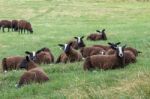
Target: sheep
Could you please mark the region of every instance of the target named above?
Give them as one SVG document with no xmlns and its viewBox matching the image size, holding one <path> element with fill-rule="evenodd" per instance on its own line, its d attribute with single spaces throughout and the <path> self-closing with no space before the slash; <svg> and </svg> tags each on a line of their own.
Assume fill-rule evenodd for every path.
<svg viewBox="0 0 150 99">
<path fill-rule="evenodd" d="M 24 57 L 20 56 L 13 56 L 5 58 L 2 59 L 2 63 L 3 71 L 6 72 L 9 70 L 13 70 L 20 69 L 19 66 L 22 61 L 23 61 Z M 29 55 L 30 55 L 30 56 L 34 61 L 35 59 L 35 53 L 34 55 L 35 52 L 30 53 L 32 52 L 29 53 L 28 51 L 24 52 Z"/>
<path fill-rule="evenodd" d="M 22 62 L 20 65 L 20 68 L 24 68 L 28 71 L 24 72 L 24 73 L 20 78 L 19 82 L 18 83 L 17 85 L 16 83 L 16 87 L 20 87 L 26 84 L 29 84 L 33 82 L 37 83 L 41 83 L 45 82 L 49 80 L 49 78 L 46 73 L 45 73 L 43 69 L 39 68 L 37 64 L 35 63 L 34 62 L 29 56 L 26 56 L 26 57 Z"/>
<path fill-rule="evenodd" d="M 4 58 L 2 59 L 2 63 L 3 71 L 6 72 L 9 70 L 18 69 L 19 69 L 19 65 L 24 58 L 25 57 L 19 56 L 12 56 L 10 57 Z"/>
<path fill-rule="evenodd" d="M 139 53 L 143 53 L 142 52 L 137 50 L 137 49 L 131 47 L 127 47 L 126 49 L 125 47 L 125 51 L 130 51 L 136 56 L 138 56 Z"/>
<path fill-rule="evenodd" d="M 71 43 L 67 44 L 63 44 L 65 45 L 61 44 L 57 44 L 61 47 L 62 47 L 62 50 L 63 48 L 65 55 L 66 53 L 67 58 L 67 62 L 69 61 L 70 62 L 81 61 L 82 60 L 82 56 L 81 53 L 80 53 L 73 48 L 72 47 L 71 45 L 73 44 Z M 65 61 L 62 62 L 64 62 L 67 63 Z M 60 58 L 60 60 L 61 60 L 61 59 Z"/>
<path fill-rule="evenodd" d="M 0 24 L 1 22 L 1 26 L 4 33 L 6 31 L 3 29 L 8 28 L 8 33 L 9 31 L 9 30 L 11 27 L 11 21 L 7 20 L 1 20 Z"/>
<path fill-rule="evenodd" d="M 87 40 L 94 40 L 92 41 L 99 40 L 107 40 L 106 33 L 105 34 L 105 29 L 103 29 L 101 33 L 99 30 L 95 30 L 99 33 L 93 33 L 88 36 L 87 35 Z"/>
<path fill-rule="evenodd" d="M 67 55 L 65 53 L 61 53 L 63 54 L 60 54 L 55 63 L 59 63 L 62 62 L 63 63 L 67 63 L 68 59 Z"/>
<path fill-rule="evenodd" d="M 135 54 L 131 51 L 127 49 L 126 51 L 126 47 L 124 50 L 125 64 L 134 63 L 136 62 L 136 58 Z M 114 50 L 114 47 L 116 47 L 113 43 L 109 44 L 111 45 L 112 49 L 109 49 L 106 53 L 106 55 L 109 55 L 116 54 L 116 50 Z"/>
<path fill-rule="evenodd" d="M 117 53 L 112 55 L 96 55 L 90 56 L 85 59 L 83 67 L 85 71 L 86 70 L 95 69 L 97 66 L 97 68 L 106 70 L 109 69 L 114 69 L 120 67 L 124 67 L 125 65 L 124 50 L 124 48 L 127 46 L 122 46 L 124 47 L 115 47 L 115 49 Z"/>
<path fill-rule="evenodd" d="M 11 24 L 12 23 L 11 25 L 12 31 L 17 31 L 18 29 L 18 20 L 12 20 Z"/>
<path fill-rule="evenodd" d="M 42 48 L 36 52 L 36 54 L 37 60 L 35 62 L 40 64 L 41 63 L 47 63 L 45 64 L 53 63 L 54 62 L 54 58 L 53 54 L 52 54 L 50 49 L 45 47 Z"/>
<path fill-rule="evenodd" d="M 80 49 L 80 51 L 83 57 L 85 58 L 92 55 L 103 54 L 101 55 L 105 54 L 105 50 L 103 48 L 97 47 L 84 47 Z"/>
<path fill-rule="evenodd" d="M 112 48 L 110 47 L 112 46 L 116 46 L 116 47 L 122 42 L 112 43 L 108 42 L 109 46 L 103 45 L 93 45 L 93 47 L 98 47 L 102 48 L 106 51 L 107 51 Z"/>
<path fill-rule="evenodd" d="M 81 37 L 75 37 L 73 38 L 77 40 L 76 41 L 72 40 L 68 42 L 67 43 L 67 44 L 72 43 L 72 46 L 71 44 L 72 48 L 77 49 L 81 49 L 79 48 L 85 47 L 84 41 L 83 40 L 84 36 Z"/>
<path fill-rule="evenodd" d="M 30 33 L 33 33 L 32 27 L 30 23 L 31 22 L 27 22 L 26 20 L 19 20 L 18 23 L 18 32 L 20 33 L 21 31 L 21 34 L 24 29 L 24 34 L 26 29 L 28 33 L 28 30 Z"/>
</svg>

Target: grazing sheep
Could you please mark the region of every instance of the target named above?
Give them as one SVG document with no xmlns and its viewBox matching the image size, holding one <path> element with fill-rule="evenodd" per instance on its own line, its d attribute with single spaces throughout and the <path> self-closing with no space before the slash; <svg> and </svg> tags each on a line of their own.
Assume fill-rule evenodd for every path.
<svg viewBox="0 0 150 99">
<path fill-rule="evenodd" d="M 83 57 L 85 58 L 89 56 L 96 55 L 100 54 L 103 55 L 105 54 L 105 50 L 103 48 L 97 47 L 84 47 L 80 49 L 80 51 Z"/>
<path fill-rule="evenodd" d="M 103 29 L 101 33 L 99 30 L 95 30 L 99 33 L 93 33 L 88 36 L 87 35 L 87 40 L 94 40 L 92 41 L 99 40 L 107 40 L 106 33 L 105 34 L 105 29 Z"/>
<path fill-rule="evenodd" d="M 41 83 L 49 80 L 48 76 L 46 74 L 43 69 L 39 68 L 37 64 L 35 64 L 33 60 L 29 58 L 31 57 L 27 56 L 26 57 L 22 62 L 20 65 L 20 68 L 24 68 L 28 71 L 24 72 L 24 73 L 21 77 L 18 84 L 17 83 L 16 87 L 20 87 L 26 84 L 30 84 L 32 82 Z"/>
<path fill-rule="evenodd" d="M 3 29 L 8 28 L 8 33 L 9 31 L 9 30 L 11 27 L 11 21 L 7 20 L 1 20 L 0 24 L 1 22 L 1 26 L 4 33 L 6 31 Z"/>
<path fill-rule="evenodd" d="M 84 36 L 81 37 L 73 37 L 77 40 L 76 41 L 72 40 L 72 41 L 67 42 L 67 44 L 72 43 L 72 46 L 71 44 L 72 48 L 77 49 L 84 47 L 85 47 L 84 41 L 83 40 Z"/>
<path fill-rule="evenodd" d="M 33 33 L 32 27 L 29 21 L 28 23 L 26 20 L 22 20 L 18 21 L 18 28 L 19 34 L 21 31 L 21 34 L 24 29 L 24 34 L 26 29 L 27 31 L 28 32 Z"/>
<path fill-rule="evenodd" d="M 82 60 L 82 56 L 81 53 L 80 53 L 74 49 L 73 49 L 71 45 L 73 44 L 71 43 L 67 44 L 64 45 L 62 44 L 57 44 L 61 47 L 63 47 L 61 48 L 65 51 L 64 52 L 68 58 L 68 60 L 66 60 L 70 62 L 81 61 Z"/>
<path fill-rule="evenodd" d="M 120 67 L 124 67 L 125 63 L 124 52 L 124 48 L 127 46 L 122 46 L 124 47 L 115 47 L 115 49 L 117 53 L 112 55 L 96 55 L 90 56 L 85 59 L 84 66 L 84 70 L 88 70 L 97 68 L 106 70 L 109 69 L 114 69 Z"/>
<path fill-rule="evenodd" d="M 24 58 L 25 57 L 17 56 L 13 56 L 5 58 L 2 59 L 2 63 L 3 71 L 6 72 L 9 70 L 18 69 L 19 69 L 19 64 L 21 63 Z"/>
<path fill-rule="evenodd" d="M 11 24 L 12 22 L 11 26 L 12 24 L 11 28 L 12 26 L 12 31 L 17 31 L 18 29 L 18 20 L 12 20 Z"/>
</svg>

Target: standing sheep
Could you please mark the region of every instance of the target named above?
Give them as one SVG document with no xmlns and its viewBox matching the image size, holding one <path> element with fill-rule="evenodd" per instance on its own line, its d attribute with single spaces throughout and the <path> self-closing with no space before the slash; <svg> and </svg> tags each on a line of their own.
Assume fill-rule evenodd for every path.
<svg viewBox="0 0 150 99">
<path fill-rule="evenodd" d="M 8 28 L 8 33 L 11 27 L 11 21 L 7 20 L 1 20 L 0 24 L 1 22 L 1 26 L 4 33 L 6 31 L 3 29 Z"/>
</svg>

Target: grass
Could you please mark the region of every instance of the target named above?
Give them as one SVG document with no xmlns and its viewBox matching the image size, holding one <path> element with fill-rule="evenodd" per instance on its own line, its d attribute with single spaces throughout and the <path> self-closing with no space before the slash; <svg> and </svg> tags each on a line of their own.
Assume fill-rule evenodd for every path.
<svg viewBox="0 0 150 99">
<path fill-rule="evenodd" d="M 109 41 L 114 42 L 121 41 L 123 46 L 125 44 L 134 47 L 138 49 L 143 52 L 137 58 L 137 63 L 128 65 L 128 66 L 122 69 L 110 70 L 105 71 L 101 70 L 96 70 L 93 72 L 83 71 L 83 62 L 75 63 L 63 64 L 43 65 L 39 66 L 42 67 L 48 75 L 51 81 L 41 84 L 33 84 L 25 86 L 17 90 L 14 86 L 24 72 L 23 70 L 15 71 L 11 71 L 5 74 L 1 72 L 0 75 L 0 97 L 4 99 L 34 99 L 32 98 L 40 99 L 59 98 L 63 99 L 70 98 L 77 99 L 75 98 L 84 99 L 97 99 L 101 98 L 116 99 L 148 99 L 150 96 L 150 65 L 149 60 L 150 56 L 150 40 L 149 31 L 150 25 L 149 21 L 150 13 L 150 3 L 143 0 L 75 0 L 9 0 L 0 0 L 0 19 L 25 19 L 31 22 L 33 26 L 34 34 L 32 35 L 28 34 L 20 35 L 14 32 L 4 32 L 0 31 L 0 60 L 5 57 L 16 55 L 25 55 L 24 53 L 26 50 L 33 51 L 45 46 L 51 49 L 56 59 L 61 52 L 62 52 L 56 44 L 68 42 L 66 41 L 73 39 L 74 36 L 87 36 L 90 32 L 94 32 L 96 29 L 100 29 L 105 28 L 108 36 L 108 41 L 99 41 L 94 42 L 85 40 L 86 45 L 89 46 L 95 44 L 105 44 Z"/>
</svg>

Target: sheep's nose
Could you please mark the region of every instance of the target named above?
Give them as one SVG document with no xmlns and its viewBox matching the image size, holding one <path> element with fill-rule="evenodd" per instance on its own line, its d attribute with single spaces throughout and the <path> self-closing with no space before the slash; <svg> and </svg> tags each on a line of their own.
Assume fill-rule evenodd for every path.
<svg viewBox="0 0 150 99">
<path fill-rule="evenodd" d="M 120 57 L 123 57 L 123 54 L 119 54 Z"/>
</svg>

